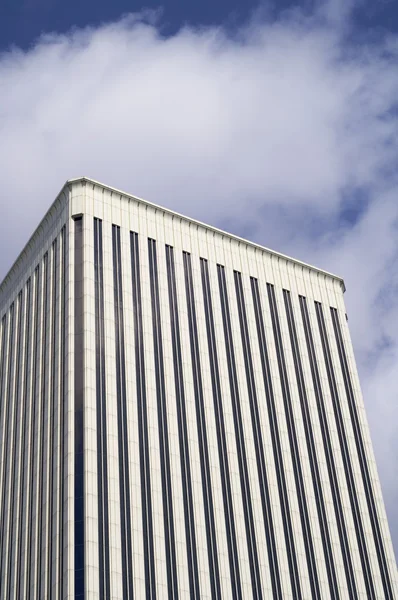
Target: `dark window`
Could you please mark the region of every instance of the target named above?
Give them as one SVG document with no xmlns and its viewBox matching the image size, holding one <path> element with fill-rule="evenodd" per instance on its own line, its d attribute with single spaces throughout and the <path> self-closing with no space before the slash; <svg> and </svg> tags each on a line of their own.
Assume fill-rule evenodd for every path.
<svg viewBox="0 0 398 600">
<path fill-rule="evenodd" d="M 196 540 L 190 460 L 184 384 L 183 371 L 183 366 L 177 296 L 174 257 L 174 252 L 172 246 L 166 245 L 166 259 L 168 282 L 170 316 L 173 356 L 174 374 L 180 450 L 180 457 L 184 503 L 185 528 L 190 589 L 190 595 L 191 599 L 200 598 L 200 591 Z"/>
<path fill-rule="evenodd" d="M 337 310 L 334 308 L 330 308 L 335 336 L 348 404 L 360 466 L 374 539 L 383 586 L 385 597 L 389 599 L 393 599 L 393 592 L 385 552 L 374 496 L 362 434 L 349 368 Z"/>
<path fill-rule="evenodd" d="M 271 504 L 269 491 L 263 440 L 262 435 L 258 402 L 254 372 L 248 324 L 242 280 L 242 276 L 240 272 L 234 271 L 235 286 L 238 309 L 245 368 L 252 426 L 256 456 L 257 468 L 261 497 L 263 517 L 267 544 L 268 556 L 273 594 L 273 598 L 282 598 L 282 593 L 279 570 L 275 535 L 271 508 Z"/>
<path fill-rule="evenodd" d="M 330 597 L 337 600 L 339 597 L 338 587 L 329 530 L 320 474 L 319 469 L 315 443 L 312 426 L 304 376 L 292 303 L 289 291 L 283 289 L 284 300 L 296 377 L 298 391 L 308 454 L 317 509 L 320 530 L 329 583 Z"/>
<path fill-rule="evenodd" d="M 58 381 L 59 374 L 56 361 L 56 350 L 59 342 L 58 337 L 57 321 L 59 313 L 58 299 L 58 246 L 57 239 L 55 239 L 52 246 L 52 266 L 51 307 L 51 362 L 50 396 L 48 400 L 48 416 L 49 424 L 48 433 L 49 437 L 48 474 L 49 478 L 48 517 L 49 521 L 47 538 L 48 542 L 47 567 L 47 593 L 51 596 L 54 583 L 52 564 L 56 549 L 53 545 L 54 495 L 56 489 L 57 475 L 55 468 L 54 452 L 55 448 L 54 440 L 56 433 L 55 411 L 56 407 L 56 396 L 58 385 Z"/>
<path fill-rule="evenodd" d="M 2 317 L 1 353 L 0 374 L 0 428 L 3 421 L 6 408 L 6 377 L 7 369 L 8 347 L 8 333 L 9 321 L 7 313 Z M 5 434 L 3 434 L 0 439 L 0 501 L 2 497 L 2 480 L 5 464 L 4 446 L 5 440 Z M 2 501 L 0 504 L 0 524 L 2 517 Z M 0 529 L 0 542 L 1 544 L 2 529 Z M 2 430 L 4 432 L 4 426 Z"/>
<path fill-rule="evenodd" d="M 6 336 L 7 324 L 6 315 L 4 315 L 2 319 L 2 323 L 1 328 L 2 328 L 1 339 L 1 351 L 0 374 L 0 390 L 1 394 L 0 407 L 0 414 L 1 416 L 4 404 L 3 398 L 4 398 L 3 390 L 5 367 L 5 360 L 7 352 L 6 345 Z"/>
<path fill-rule="evenodd" d="M 75 531 L 74 563 L 75 575 L 75 598 L 85 598 L 85 576 L 84 565 L 85 555 L 84 488 L 84 283 L 83 248 L 83 220 L 80 218 L 75 220 L 74 277 L 74 368 L 75 402 L 74 413 L 75 445 L 74 449 L 75 453 L 75 487 L 74 491 Z"/>
<path fill-rule="evenodd" d="M 27 526 L 26 514 L 28 505 L 27 500 L 28 490 L 27 467 L 26 463 L 29 444 L 28 432 L 30 412 L 30 404 L 29 400 L 30 386 L 30 380 L 29 376 L 30 372 L 31 344 L 31 279 L 29 278 L 26 285 L 26 299 L 25 322 L 24 363 L 23 386 L 23 397 L 21 411 L 21 421 L 22 425 L 21 436 L 21 467 L 19 491 L 19 524 L 20 528 L 17 537 L 17 560 L 15 569 L 16 577 L 16 598 L 20 598 L 21 592 L 21 581 L 23 574 L 21 566 L 22 554 L 22 532 Z"/>
<path fill-rule="evenodd" d="M 41 347 L 41 378 L 39 411 L 40 417 L 39 416 L 40 424 L 38 458 L 39 463 L 38 510 L 38 525 L 37 548 L 38 556 L 37 565 L 37 574 L 38 596 L 41 597 L 42 591 L 46 597 L 46 578 L 44 577 L 45 567 L 43 569 L 43 563 L 46 547 L 45 533 L 47 524 L 46 522 L 45 507 L 47 502 L 48 486 L 48 477 L 45 476 L 44 469 L 48 456 L 45 443 L 45 429 L 47 421 L 48 395 L 48 391 L 46 379 L 48 374 L 48 330 L 49 312 L 48 308 L 49 304 L 49 280 L 48 253 L 45 253 L 43 261 L 43 307 L 42 324 Z"/>
<path fill-rule="evenodd" d="M 38 576 L 39 580 L 39 597 L 41 597 L 42 589 L 45 597 L 48 594 L 47 585 L 45 558 L 46 548 L 50 549 L 46 536 L 48 533 L 48 514 L 47 510 L 49 498 L 49 488 L 50 484 L 48 470 L 45 474 L 45 468 L 49 463 L 49 457 L 48 446 L 46 443 L 46 435 L 48 440 L 51 435 L 48 425 L 50 414 L 50 405 L 49 382 L 51 378 L 49 346 L 50 338 L 50 317 L 51 313 L 50 290 L 50 280 L 49 253 L 44 254 L 44 297 L 42 347 L 42 357 L 41 416 L 41 466 L 40 473 L 41 477 L 40 494 L 40 501 L 41 507 L 39 515 L 40 547 L 40 555 Z"/>
<path fill-rule="evenodd" d="M 206 323 L 209 357 L 211 374 L 214 409 L 216 420 L 217 438 L 224 505 L 224 511 L 228 545 L 229 563 L 233 595 L 235 599 L 241 596 L 241 584 L 235 520 L 234 515 L 227 444 L 220 378 L 219 371 L 213 310 L 208 265 L 207 259 L 200 258 L 201 265 L 202 285 Z"/>
<path fill-rule="evenodd" d="M 121 527 L 123 596 L 124 600 L 132 600 L 133 596 L 132 545 L 131 528 L 131 514 L 128 440 L 125 354 L 123 297 L 122 286 L 121 252 L 120 241 L 120 227 L 113 224 L 112 229 L 113 257 L 114 290 L 115 329 L 116 353 L 116 376 L 117 398 L 118 432 L 119 464 L 120 506 Z"/>
<path fill-rule="evenodd" d="M 66 284 L 67 274 L 66 247 L 67 234 L 65 225 L 61 232 L 62 262 L 61 287 L 61 318 L 60 325 L 61 329 L 60 370 L 59 420 L 60 434 L 60 462 L 59 485 L 59 546 L 58 550 L 59 556 L 58 574 L 59 580 L 59 592 L 58 596 L 59 600 L 63 600 L 64 594 L 64 579 L 63 575 L 64 565 L 64 493 L 65 453 L 66 446 L 65 441 L 65 424 L 67 417 L 66 413 L 67 409 L 66 396 L 66 362 L 67 358 L 66 351 L 67 330 L 66 323 L 66 292 L 67 288 Z"/>
<path fill-rule="evenodd" d="M 191 257 L 189 253 L 183 252 L 185 283 L 190 341 L 196 413 L 201 471 L 202 488 L 204 501 L 205 520 L 210 574 L 212 591 L 212 597 L 216 599 L 221 598 L 221 590 L 216 535 L 215 520 L 211 479 L 209 452 L 207 438 L 207 431 L 204 410 L 203 388 L 201 370 L 199 343 L 196 314 Z"/>
<path fill-rule="evenodd" d="M 295 544 L 292 523 L 292 517 L 289 502 L 280 436 L 275 399 L 266 340 L 264 322 L 258 283 L 257 279 L 251 277 L 251 284 L 260 354 L 266 398 L 267 407 L 275 464 L 284 531 L 291 586 L 294 598 L 301 599 L 302 597 Z"/>
<path fill-rule="evenodd" d="M 3 468 L 3 473 L 1 485 L 1 526 L 0 528 L 1 538 L 0 587 L 0 595 L 6 597 L 7 589 L 4 590 L 6 582 L 5 572 L 5 568 L 7 557 L 7 539 L 6 535 L 10 509 L 7 496 L 7 483 L 8 475 L 11 471 L 10 454 L 10 447 L 11 443 L 10 436 L 10 424 L 12 412 L 12 388 L 15 347 L 15 304 L 13 303 L 10 308 L 9 319 L 10 322 L 8 336 L 7 378 L 6 385 L 6 392 L 4 396 L 4 405 L 3 438 L 3 454 L 2 458 Z"/>
<path fill-rule="evenodd" d="M 0 428 L 7 413 L 6 409 L 7 405 L 6 392 L 6 379 L 8 350 L 8 323 L 7 312 L 2 319 L 2 336 L 1 349 L 2 351 L 0 369 Z M 5 454 L 6 450 L 5 443 L 6 438 L 5 431 L 5 422 L 2 428 L 2 435 L 0 438 L 0 549 L 3 542 L 3 518 L 4 512 L 3 508 L 4 504 L 3 495 L 3 476 L 5 479 L 5 467 L 6 459 Z M 2 585 L 0 580 L 0 582 L 0 592 Z"/>
<path fill-rule="evenodd" d="M 20 429 L 22 421 L 21 416 L 18 420 L 18 412 L 20 412 L 20 391 L 22 382 L 20 380 L 23 347 L 22 340 L 23 333 L 24 299 L 22 290 L 18 295 L 17 304 L 17 337 L 14 374 L 14 384 L 12 428 L 13 432 L 9 457 L 11 468 L 11 477 L 9 515 L 9 526 L 8 530 L 9 534 L 7 555 L 8 559 L 8 570 L 6 598 L 10 597 L 12 581 L 12 566 L 16 558 L 17 544 L 13 544 L 14 533 L 16 533 L 16 539 L 19 539 L 18 531 L 14 531 L 17 525 L 17 520 L 15 517 L 15 510 L 17 502 L 20 501 L 20 497 L 16 495 L 15 491 L 19 475 L 21 450 L 17 448 L 17 440 L 22 438 Z"/>
<path fill-rule="evenodd" d="M 155 564 L 151 488 L 151 479 L 149 449 L 149 441 L 145 370 L 142 306 L 139 247 L 138 233 L 130 232 L 131 253 L 132 287 L 134 318 L 137 400 L 139 441 L 140 452 L 141 493 L 143 526 L 146 600 L 156 600 L 156 592 Z"/>
<path fill-rule="evenodd" d="M 235 432 L 240 478 L 241 490 L 244 513 L 246 536 L 249 558 L 253 593 L 254 597 L 260 599 L 262 598 L 262 593 L 260 573 L 255 532 L 253 511 L 251 495 L 243 426 L 241 408 L 238 379 L 237 374 L 228 296 L 227 292 L 225 270 L 223 266 L 217 265 L 218 276 L 226 353 Z"/>
<path fill-rule="evenodd" d="M 40 339 L 39 332 L 41 321 L 41 305 L 42 301 L 41 286 L 40 266 L 37 266 L 35 270 L 34 285 L 35 289 L 34 296 L 34 305 L 33 314 L 34 318 L 33 329 L 34 334 L 32 363 L 33 367 L 32 386 L 31 414 L 30 425 L 30 438 L 32 441 L 32 446 L 30 454 L 29 475 L 29 482 L 28 489 L 30 490 L 31 496 L 29 511 L 27 543 L 27 548 L 32 548 L 32 539 L 37 529 L 37 520 L 34 515 L 37 509 L 37 497 L 34 493 L 35 462 L 37 470 L 37 451 L 38 441 L 36 431 L 38 428 L 38 399 L 39 395 L 38 376 L 40 365 Z M 28 590 L 34 583 L 35 551 L 26 554 L 26 578 Z"/>
<path fill-rule="evenodd" d="M 350 598 L 357 599 L 358 597 L 349 544 L 348 540 L 344 515 L 333 451 L 329 428 L 326 413 L 325 403 L 322 388 L 308 310 L 306 299 L 301 295 L 299 299 L 310 365 L 319 420 L 322 436 L 334 507 L 346 577 L 348 590 Z"/>
<path fill-rule="evenodd" d="M 101 600 L 110 597 L 109 518 L 108 491 L 107 429 L 106 412 L 106 381 L 104 315 L 103 251 L 102 221 L 94 218 L 94 276 L 95 298 L 95 328 L 96 350 L 96 401 L 97 423 L 97 470 L 98 492 L 98 528 L 99 576 L 99 596 Z"/>
<path fill-rule="evenodd" d="M 357 493 L 348 446 L 347 438 L 345 429 L 335 375 L 323 312 L 322 306 L 319 302 L 315 302 L 318 323 L 326 367 L 328 380 L 336 424 L 345 473 L 356 534 L 360 555 L 363 574 L 367 591 L 368 598 L 375 598 L 375 594 L 366 544 L 366 540 L 359 507 Z"/>
<path fill-rule="evenodd" d="M 278 365 L 281 383 L 284 408 L 286 419 L 297 494 L 308 569 L 313 598 L 320 598 L 320 592 L 318 576 L 307 504 L 303 479 L 294 417 L 292 407 L 292 403 L 285 359 L 281 332 L 274 288 L 272 284 L 267 284 L 268 295 L 276 349 Z"/>
<path fill-rule="evenodd" d="M 168 593 L 170 600 L 178 598 L 177 562 L 176 557 L 171 477 L 170 456 L 166 399 L 162 337 L 157 260 L 156 241 L 148 238 L 149 269 L 151 296 L 154 352 L 154 359 L 158 416 L 158 425 L 162 487 L 163 511 L 167 573 L 168 581 Z"/>
</svg>

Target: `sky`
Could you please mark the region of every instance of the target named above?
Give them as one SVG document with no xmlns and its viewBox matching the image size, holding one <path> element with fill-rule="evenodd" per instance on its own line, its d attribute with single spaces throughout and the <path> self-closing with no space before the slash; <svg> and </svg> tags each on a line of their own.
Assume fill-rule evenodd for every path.
<svg viewBox="0 0 398 600">
<path fill-rule="evenodd" d="M 2 217 L 0 221 L 0 281 L 4 276 L 65 181 L 83 174 L 344 276 L 347 288 L 345 301 L 395 552 L 398 557 L 398 267 L 398 7 L 394 1 L 332 0 L 257 4 L 241 0 L 188 2 L 168 0 L 162 5 L 149 1 L 145 6 L 125 1 L 0 0 L 0 164 Z"/>
</svg>

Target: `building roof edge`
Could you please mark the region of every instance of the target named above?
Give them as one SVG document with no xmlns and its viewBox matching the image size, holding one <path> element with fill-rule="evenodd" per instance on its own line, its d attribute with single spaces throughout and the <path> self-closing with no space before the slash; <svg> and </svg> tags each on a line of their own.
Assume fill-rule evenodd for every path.
<svg viewBox="0 0 398 600">
<path fill-rule="evenodd" d="M 67 180 L 61 188 L 53 201 L 35 228 L 27 241 L 6 273 L 4 277 L 0 282 L 0 299 L 5 290 L 10 279 L 12 273 L 17 270 L 19 265 L 23 258 L 26 252 L 29 247 L 34 241 L 39 232 L 40 229 L 46 221 L 53 210 L 56 204 L 64 192 L 65 188 L 70 184 Z M 86 178 L 80 178 L 83 179 L 88 179 Z"/>
<path fill-rule="evenodd" d="M 124 191 L 108 185 L 86 176 L 82 176 L 70 179 L 64 183 L 54 200 L 15 260 L 0 283 L 0 296 L 11 274 L 16 268 L 27 248 L 32 242 L 41 226 L 46 220 L 54 205 L 67 187 L 83 182 L 95 185 L 107 190 L 135 200 L 141 203 L 166 213 L 180 218 L 192 223 L 260 250 L 274 256 L 281 258 L 299 266 L 307 268 L 315 272 L 339 281 L 343 292 L 347 291 L 343 278 L 320 268 L 271 249 L 241 237 L 187 216 Z"/>
<path fill-rule="evenodd" d="M 309 269 L 315 272 L 339 281 L 344 293 L 346 289 L 345 283 L 343 278 L 337 275 L 305 262 L 268 248 L 264 246 L 218 228 L 182 214 L 134 195 L 108 185 L 91 178 L 84 176 L 70 179 L 64 185 L 72 185 L 84 181 L 98 186 L 109 191 L 125 196 L 164 212 L 178 217 L 222 235 L 226 236 L 252 247 L 256 248 L 271 255 L 279 257 L 292 263 Z"/>
</svg>

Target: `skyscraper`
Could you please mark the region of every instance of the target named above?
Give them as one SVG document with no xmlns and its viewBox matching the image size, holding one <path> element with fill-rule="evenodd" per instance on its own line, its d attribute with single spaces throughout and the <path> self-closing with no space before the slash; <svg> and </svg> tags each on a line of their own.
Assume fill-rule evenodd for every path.
<svg viewBox="0 0 398 600">
<path fill-rule="evenodd" d="M 343 279 L 86 178 L 68 181 L 0 287 L 0 599 L 164 599 L 202 598 L 397 599 L 397 571 L 344 309 Z"/>
</svg>

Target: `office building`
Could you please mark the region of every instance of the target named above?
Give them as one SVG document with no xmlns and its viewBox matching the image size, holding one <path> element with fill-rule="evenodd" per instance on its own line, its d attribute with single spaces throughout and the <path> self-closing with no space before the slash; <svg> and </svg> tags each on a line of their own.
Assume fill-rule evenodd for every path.
<svg viewBox="0 0 398 600">
<path fill-rule="evenodd" d="M 397 599 L 397 570 L 345 313 L 343 279 L 86 178 L 67 182 L 0 287 L 0 599 L 216 599 Z"/>
</svg>

